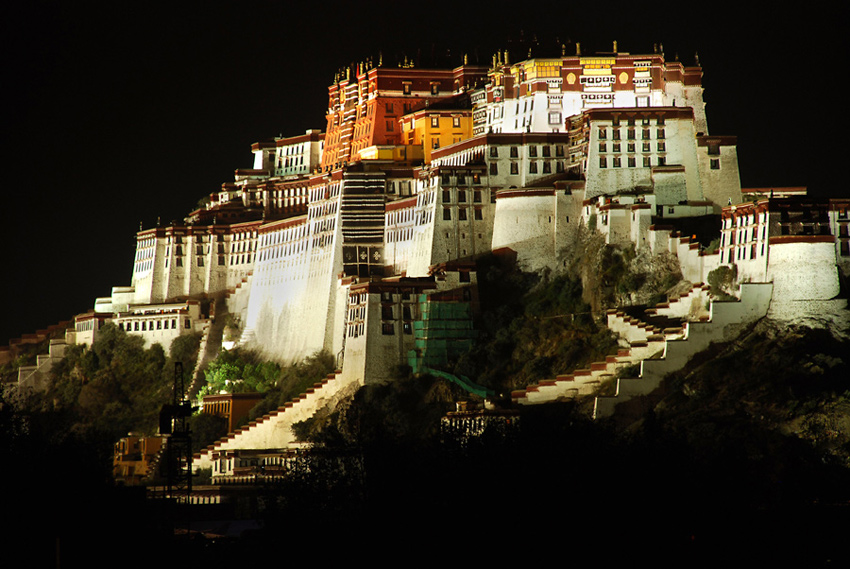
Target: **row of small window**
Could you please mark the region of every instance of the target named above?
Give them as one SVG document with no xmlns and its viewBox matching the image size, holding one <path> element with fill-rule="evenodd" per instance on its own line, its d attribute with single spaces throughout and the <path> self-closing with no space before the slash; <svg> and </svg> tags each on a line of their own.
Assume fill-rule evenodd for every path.
<svg viewBox="0 0 850 569">
<path fill-rule="evenodd" d="M 442 192 L 442 203 L 452 203 L 452 190 L 443 189 Z M 464 190 L 456 190 L 457 198 L 457 203 L 467 203 L 467 192 Z M 482 191 L 476 189 L 472 194 L 473 203 L 482 203 Z"/>
<path fill-rule="evenodd" d="M 395 114 L 395 110 L 394 103 L 388 102 L 390 103 L 385 103 L 385 114 L 391 115 Z M 412 107 L 411 103 L 406 102 L 402 104 L 403 114 L 407 114 L 412 111 Z M 366 110 L 367 115 L 372 115 L 371 107 L 366 107 L 365 112 Z M 404 94 L 410 94 L 409 92 Z"/>
<path fill-rule="evenodd" d="M 481 185 L 481 172 L 473 172 L 468 176 L 463 173 L 456 173 L 456 185 L 467 185 L 471 183 L 473 185 Z M 445 186 L 451 185 L 451 174 L 441 174 L 441 184 Z"/>
<path fill-rule="evenodd" d="M 721 247 L 726 246 L 726 237 L 728 232 L 729 238 L 729 245 L 736 245 L 736 235 L 738 244 L 756 240 L 758 232 L 756 228 L 744 228 L 746 229 L 735 231 L 723 232 L 721 236 Z M 766 240 L 767 225 L 762 225 L 762 234 L 761 239 Z"/>
<path fill-rule="evenodd" d="M 381 316 L 382 320 L 395 320 L 393 306 L 391 305 L 383 305 L 381 308 Z M 412 320 L 412 306 L 408 304 L 402 306 L 402 319 L 407 320 Z"/>
<path fill-rule="evenodd" d="M 457 216 L 458 220 L 463 221 L 468 220 L 468 215 L 467 210 L 470 208 L 460 207 L 457 212 Z M 443 207 L 443 220 L 447 221 L 452 219 L 452 208 L 448 207 Z M 473 208 L 473 220 L 483 220 L 483 211 L 479 208 Z"/>
<path fill-rule="evenodd" d="M 120 322 L 118 326 L 120 330 L 127 331 L 149 331 L 167 329 L 177 329 L 177 318 L 172 318 L 170 319 L 160 319 L 153 321 L 152 320 L 128 322 Z M 188 318 L 184 320 L 184 326 L 187 330 L 191 328 L 191 322 Z"/>
<path fill-rule="evenodd" d="M 382 323 L 382 335 L 395 335 L 395 328 L 394 323 L 390 322 Z M 412 334 L 412 322 L 403 322 L 403 330 L 404 334 L 408 335 Z"/>
<path fill-rule="evenodd" d="M 656 150 L 659 152 L 666 152 L 666 145 L 665 141 L 658 141 L 656 144 Z M 642 152 L 651 152 L 651 142 L 642 142 Z M 636 144 L 632 142 L 627 144 L 627 152 L 632 153 L 636 152 Z M 617 153 L 621 152 L 621 143 L 612 143 L 612 152 Z M 599 152 L 607 152 L 608 147 L 606 142 L 599 142 Z"/>
<path fill-rule="evenodd" d="M 543 158 L 552 156 L 552 147 L 548 145 L 542 145 L 540 148 L 540 154 Z M 534 145 L 527 146 L 528 152 L 528 157 L 538 157 L 538 147 Z M 554 155 L 557 157 L 563 157 L 565 154 L 564 145 L 555 145 L 555 151 Z M 489 155 L 492 158 L 499 158 L 499 146 L 490 146 Z M 516 145 L 509 148 L 509 157 L 514 158 L 519 158 L 519 149 Z"/>
<path fill-rule="evenodd" d="M 729 249 L 728 259 L 726 256 L 726 250 L 721 250 L 721 255 L 720 260 L 721 264 L 726 263 L 730 263 L 737 260 L 744 260 L 757 258 L 758 249 L 755 243 L 749 247 L 743 246 L 733 247 Z M 765 243 L 762 243 L 760 249 L 762 258 L 765 254 Z"/>
<path fill-rule="evenodd" d="M 260 252 L 260 261 L 264 261 L 272 259 L 276 259 L 282 257 L 287 257 L 296 253 L 300 253 L 306 249 L 307 245 L 305 240 L 300 240 L 298 242 L 275 246 Z"/>
<path fill-rule="evenodd" d="M 551 161 L 544 161 L 540 170 L 544 174 L 552 173 Z M 519 162 L 510 162 L 510 175 L 519 175 Z M 529 174 L 536 174 L 539 172 L 538 163 L 532 160 L 529 164 Z M 497 176 L 499 173 L 498 163 L 491 163 L 489 169 L 491 176 Z M 555 164 L 556 168 L 555 169 L 556 173 L 563 173 L 565 168 L 562 161 L 556 161 Z"/>
<path fill-rule="evenodd" d="M 621 157 L 617 156 L 612 158 L 612 168 L 618 168 L 622 167 L 622 161 Z M 627 167 L 631 168 L 636 167 L 636 158 L 630 155 L 627 159 Z M 603 156 L 599 160 L 599 168 L 608 168 L 608 158 Z M 642 161 L 643 167 L 651 167 L 651 156 L 643 156 Z M 660 155 L 657 159 L 657 165 L 662 166 L 666 165 L 666 158 Z"/>
<path fill-rule="evenodd" d="M 601 140 L 607 140 L 607 132 L 609 130 L 605 127 L 600 127 L 598 130 L 598 138 Z M 636 140 L 636 130 L 633 128 L 627 128 L 627 140 Z M 652 138 L 650 129 L 644 128 L 642 131 L 642 140 L 648 140 Z M 656 139 L 665 139 L 665 128 L 658 128 L 656 131 Z M 613 129 L 612 136 L 612 140 L 621 140 L 621 129 Z"/>
<path fill-rule="evenodd" d="M 250 263 L 252 258 L 251 254 L 245 254 L 241 255 L 230 255 L 230 264 L 234 265 Z M 217 255 L 217 265 L 226 265 L 226 255 Z M 199 267 L 204 267 L 205 265 L 204 257 L 196 257 L 196 265 Z M 183 267 L 183 257 L 176 257 L 174 264 L 177 267 Z M 165 267 L 168 268 L 170 259 L 166 258 L 165 263 Z"/>
<path fill-rule="evenodd" d="M 621 125 L 621 120 L 619 116 L 614 116 L 612 120 L 612 126 L 617 127 Z M 636 120 L 633 116 L 626 119 L 626 124 L 629 126 L 636 126 Z M 647 126 L 651 125 L 651 119 L 647 117 L 643 117 L 641 121 L 642 126 Z M 665 125 L 665 119 L 662 115 L 656 118 L 656 125 Z"/>
</svg>

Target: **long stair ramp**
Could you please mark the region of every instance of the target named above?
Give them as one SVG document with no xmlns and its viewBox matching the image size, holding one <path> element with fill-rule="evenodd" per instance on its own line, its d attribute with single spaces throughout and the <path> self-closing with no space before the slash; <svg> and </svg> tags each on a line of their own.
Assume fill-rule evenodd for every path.
<svg viewBox="0 0 850 569">
<path fill-rule="evenodd" d="M 653 307 L 631 314 L 624 311 L 609 310 L 607 314 L 607 326 L 620 337 L 621 347 L 616 354 L 607 356 L 605 361 L 593 362 L 588 368 L 575 370 L 571 373 L 557 376 L 512 392 L 512 402 L 521 405 L 531 405 L 580 398 L 597 394 L 602 387 L 613 382 L 614 396 L 595 396 L 593 417 L 603 417 L 612 414 L 615 406 L 636 396 L 647 394 L 656 389 L 664 376 L 683 367 L 692 356 L 708 347 L 711 342 L 727 340 L 736 336 L 744 326 L 764 316 L 769 306 L 772 289 L 772 284 L 749 283 L 741 285 L 741 299 L 737 301 L 717 301 L 710 298 L 710 287 L 698 282 L 687 291 Z M 622 370 L 639 365 L 640 372 L 636 378 L 622 377 Z"/>
<path fill-rule="evenodd" d="M 680 338 L 665 338 L 663 353 L 640 360 L 640 376 L 617 378 L 614 396 L 597 396 L 595 401 L 593 414 L 595 418 L 607 417 L 613 414 L 616 406 L 637 397 L 646 395 L 657 389 L 665 376 L 684 367 L 692 356 L 708 348 L 711 343 L 732 340 L 748 325 L 767 315 L 772 293 L 772 283 L 745 283 L 741 285 L 740 299 L 733 301 L 719 301 L 712 298 L 708 304 L 707 313 L 696 320 L 684 321 Z M 613 320 L 613 329 L 619 333 L 618 328 L 623 326 L 621 317 L 609 314 L 609 323 Z M 670 308 L 661 306 L 655 310 L 665 310 Z"/>
<path fill-rule="evenodd" d="M 283 449 L 301 446 L 292 431 L 292 426 L 296 423 L 311 418 L 316 412 L 342 393 L 345 388 L 352 384 L 360 384 L 356 381 L 342 381 L 340 371 L 328 375 L 323 381 L 315 384 L 304 393 L 296 397 L 277 409 L 237 429 L 193 456 L 193 467 L 198 468 L 211 468 L 214 455 L 224 451 L 276 449 Z"/>
</svg>

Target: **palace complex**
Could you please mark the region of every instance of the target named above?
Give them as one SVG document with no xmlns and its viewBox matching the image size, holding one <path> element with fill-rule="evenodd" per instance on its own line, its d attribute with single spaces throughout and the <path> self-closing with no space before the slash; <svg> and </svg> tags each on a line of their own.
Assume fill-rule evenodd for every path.
<svg viewBox="0 0 850 569">
<path fill-rule="evenodd" d="M 783 302 L 794 315 L 836 310 L 840 266 L 846 272 L 850 258 L 850 199 L 810 199 L 803 189 L 741 189 L 735 136 L 709 132 L 700 66 L 667 60 L 662 53 L 639 55 L 616 52 L 510 61 L 507 53 L 494 54 L 491 65 L 433 69 L 363 63 L 341 71 L 329 87 L 325 129 L 253 144 L 253 168 L 242 169 L 181 223 L 139 230 L 131 282 L 96 300 L 93 312 L 78 317 L 67 341 L 90 343 L 103 323 L 111 320 L 126 331 L 167 347 L 180 333 L 203 332 L 205 349 L 213 322 L 226 313 L 239 329 L 234 343 L 260 351 L 268 358 L 291 363 L 322 349 L 334 354 L 339 372 L 304 397 L 205 452 L 199 460 L 224 475 L 237 451 L 292 446 L 291 423 L 309 416 L 321 404 L 352 386 L 388 380 L 395 365 L 437 369 L 469 346 L 476 336 L 471 317 L 478 296 L 475 260 L 486 253 L 511 251 L 524 270 L 559 269 L 559 253 L 578 224 L 590 225 L 605 236 L 605 243 L 676 256 L 684 278 L 695 285 L 690 295 L 705 307 L 690 323 L 673 332 L 642 331 L 612 311 L 608 324 L 624 338 L 624 351 L 608 364 L 641 362 L 637 354 L 652 343 L 729 334 L 730 324 L 746 322 Z M 591 393 L 596 368 L 513 394 L 515 402 L 526 404 Z M 719 246 L 709 248 L 677 230 L 682 219 L 721 216 Z M 739 302 L 714 302 L 706 285 L 709 273 L 722 265 L 736 269 Z M 616 403 L 599 400 L 599 412 L 610 412 Z M 618 392 L 624 396 L 635 390 L 624 382 Z M 669 349 L 668 367 L 679 361 Z M 644 380 L 654 374 L 647 359 Z M 676 311 L 673 301 L 659 310 Z"/>
</svg>

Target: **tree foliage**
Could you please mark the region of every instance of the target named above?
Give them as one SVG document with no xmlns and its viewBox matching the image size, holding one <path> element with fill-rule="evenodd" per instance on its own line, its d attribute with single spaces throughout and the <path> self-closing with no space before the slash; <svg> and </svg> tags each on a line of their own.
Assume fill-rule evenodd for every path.
<svg viewBox="0 0 850 569">
<path fill-rule="evenodd" d="M 530 383 L 571 371 L 607 355 L 616 345 L 609 331 L 595 323 L 590 306 L 584 301 L 581 281 L 570 273 L 537 275 L 485 260 L 479 268 L 479 282 L 481 286 L 481 315 L 477 324 L 480 334 L 473 348 L 457 362 L 453 372 L 473 378 L 476 382 L 502 393 L 525 386 Z"/>
<path fill-rule="evenodd" d="M 172 346 L 173 356 L 168 358 L 159 343 L 145 350 L 143 338 L 125 332 L 110 323 L 101 328 L 91 348 L 81 345 L 69 346 L 63 359 L 53 366 L 50 383 L 44 392 L 30 394 L 21 400 L 19 408 L 31 433 L 38 433 L 50 445 L 83 444 L 94 451 L 104 472 L 110 472 L 112 444 L 130 432 L 142 435 L 154 435 L 158 427 L 158 417 L 161 406 L 172 399 L 173 365 L 176 357 L 184 362 L 184 370 L 193 368 L 198 344 L 198 338 L 184 337 L 176 339 Z"/>
<path fill-rule="evenodd" d="M 276 385 L 281 376 L 281 366 L 275 362 L 265 361 L 255 352 L 239 349 L 229 350 L 222 350 L 214 361 L 209 364 L 205 373 L 206 377 L 206 384 L 199 394 L 200 399 L 206 394 L 252 392 L 264 393 Z"/>
</svg>

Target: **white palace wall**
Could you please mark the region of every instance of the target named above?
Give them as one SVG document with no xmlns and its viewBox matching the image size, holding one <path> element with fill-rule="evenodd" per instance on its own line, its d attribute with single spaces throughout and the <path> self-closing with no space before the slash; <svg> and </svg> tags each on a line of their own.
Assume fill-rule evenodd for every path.
<svg viewBox="0 0 850 569">
<path fill-rule="evenodd" d="M 834 244 L 831 239 L 818 242 L 795 242 L 792 237 L 783 242 L 781 237 L 770 237 L 768 279 L 774 283 L 774 296 L 784 301 L 815 300 L 825 300 L 835 298 L 839 292 L 839 285 Z"/>
</svg>

